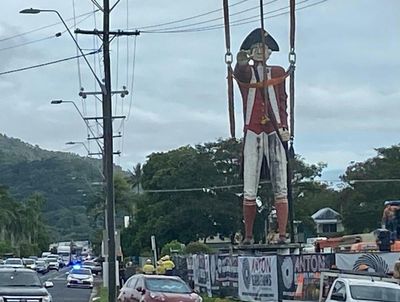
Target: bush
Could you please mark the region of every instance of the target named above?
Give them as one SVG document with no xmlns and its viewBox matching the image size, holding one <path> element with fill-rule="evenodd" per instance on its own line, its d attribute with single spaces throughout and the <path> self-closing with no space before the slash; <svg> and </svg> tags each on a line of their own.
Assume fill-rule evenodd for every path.
<svg viewBox="0 0 400 302">
<path fill-rule="evenodd" d="M 212 253 L 213 251 L 210 247 L 203 243 L 199 242 L 191 242 L 185 247 L 184 252 L 186 254 L 197 254 L 201 253 L 208 254 Z"/>
<path fill-rule="evenodd" d="M 185 245 L 184 244 L 177 241 L 178 240 L 174 240 L 164 245 L 161 250 L 161 256 L 167 255 L 174 253 L 182 254 L 185 247 Z"/>
</svg>

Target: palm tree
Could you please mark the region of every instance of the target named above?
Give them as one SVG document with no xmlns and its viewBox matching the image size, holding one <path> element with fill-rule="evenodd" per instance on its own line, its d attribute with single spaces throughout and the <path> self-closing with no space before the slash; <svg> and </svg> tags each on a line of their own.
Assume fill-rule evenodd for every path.
<svg viewBox="0 0 400 302">
<path fill-rule="evenodd" d="M 129 171 L 130 175 L 129 180 L 128 180 L 134 190 L 139 194 L 142 188 L 141 189 L 141 184 L 143 173 L 142 167 L 141 163 L 138 163 L 137 165 L 133 167 L 133 171 Z"/>
</svg>

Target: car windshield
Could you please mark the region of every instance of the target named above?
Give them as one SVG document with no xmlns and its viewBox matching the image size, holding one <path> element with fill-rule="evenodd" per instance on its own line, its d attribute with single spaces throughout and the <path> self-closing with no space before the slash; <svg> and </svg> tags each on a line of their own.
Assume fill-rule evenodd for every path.
<svg viewBox="0 0 400 302">
<path fill-rule="evenodd" d="M 22 264 L 22 261 L 18 259 L 8 259 L 4 262 L 7 264 Z"/>
<path fill-rule="evenodd" d="M 26 272 L 16 271 L 6 272 L 2 271 L 0 274 L 0 286 L 35 286 L 40 287 L 42 286 L 39 278 L 36 273 L 37 272 Z"/>
<path fill-rule="evenodd" d="M 37 261 L 36 263 L 39 267 L 41 265 L 45 265 L 45 262 L 43 261 Z"/>
<path fill-rule="evenodd" d="M 371 286 L 352 285 L 350 288 L 351 295 L 353 299 L 362 300 L 374 301 L 385 302 L 395 302 L 400 301 L 400 288 L 379 287 L 375 286 Z"/>
<path fill-rule="evenodd" d="M 178 280 L 173 279 L 155 278 L 149 278 L 145 280 L 145 285 L 148 290 L 153 291 L 159 292 L 176 293 L 191 293 L 191 291 L 189 287 L 183 282 Z"/>
<path fill-rule="evenodd" d="M 71 274 L 89 275 L 91 275 L 91 271 L 87 269 L 73 269 L 71 272 Z"/>
<path fill-rule="evenodd" d="M 30 259 L 26 259 L 22 261 L 26 264 L 33 264 L 36 262 L 34 260 Z"/>
</svg>

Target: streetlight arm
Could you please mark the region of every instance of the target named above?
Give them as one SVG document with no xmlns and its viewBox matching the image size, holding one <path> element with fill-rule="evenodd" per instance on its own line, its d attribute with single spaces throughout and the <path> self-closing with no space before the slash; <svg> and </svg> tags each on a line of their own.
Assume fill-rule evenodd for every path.
<svg viewBox="0 0 400 302">
<path fill-rule="evenodd" d="M 73 104 L 73 105 L 82 119 L 86 125 L 87 129 L 89 130 L 93 137 L 97 137 L 96 136 L 93 131 L 89 124 L 89 122 L 85 118 L 80 110 L 74 101 L 62 100 L 53 100 L 52 99 L 51 104 L 56 104 L 69 103 Z M 103 153 L 103 148 L 98 141 L 97 139 L 96 142 L 97 143 L 99 147 L 101 152 Z"/>
</svg>

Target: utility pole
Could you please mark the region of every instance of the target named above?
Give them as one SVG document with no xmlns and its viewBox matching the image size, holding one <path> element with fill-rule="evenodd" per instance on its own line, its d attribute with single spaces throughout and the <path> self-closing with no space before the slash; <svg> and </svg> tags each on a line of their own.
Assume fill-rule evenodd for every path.
<svg viewBox="0 0 400 302">
<path fill-rule="evenodd" d="M 115 302 L 117 297 L 116 276 L 116 268 L 115 217 L 114 182 L 113 181 L 113 128 L 112 123 L 113 119 L 112 112 L 112 100 L 111 73 L 110 50 L 110 35 L 117 36 L 124 36 L 139 35 L 140 31 L 127 32 L 129 31 L 110 31 L 110 14 L 111 12 L 109 0 L 103 0 L 103 31 L 95 30 L 92 31 L 76 29 L 74 33 L 96 35 L 101 37 L 103 45 L 104 75 L 104 86 L 102 86 L 102 109 L 104 149 L 103 154 L 103 165 L 105 179 L 106 201 L 106 220 L 108 255 L 108 302 Z"/>
<path fill-rule="evenodd" d="M 110 27 L 110 13 L 109 0 L 103 0 L 103 50 L 105 83 L 105 91 L 103 91 L 102 98 L 104 142 L 104 148 L 106 183 L 106 199 L 108 246 L 108 301 L 112 302 L 116 301 L 116 264 L 115 241 L 115 221 L 114 196 L 113 173 L 113 145 L 112 110 L 111 78 L 110 57 L 109 49 L 110 43 L 109 35 Z"/>
</svg>

